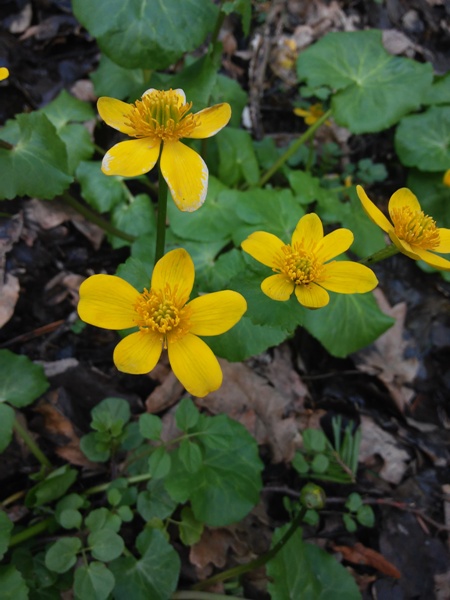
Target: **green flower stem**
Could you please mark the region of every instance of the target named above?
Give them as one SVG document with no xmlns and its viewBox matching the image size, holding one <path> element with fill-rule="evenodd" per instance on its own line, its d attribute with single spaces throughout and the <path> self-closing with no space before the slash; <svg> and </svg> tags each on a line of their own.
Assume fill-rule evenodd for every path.
<svg viewBox="0 0 450 600">
<path fill-rule="evenodd" d="M 106 483 L 97 485 L 90 488 L 84 491 L 83 495 L 87 496 L 92 495 L 98 493 L 104 492 L 108 489 L 112 482 L 108 482 Z M 128 484 L 133 484 L 142 482 L 150 480 L 152 477 L 152 475 L 148 473 L 134 476 L 127 478 Z"/>
<path fill-rule="evenodd" d="M 371 265 L 376 263 L 382 260 L 384 260 L 400 252 L 398 248 L 393 244 L 392 244 L 378 251 L 366 258 L 359 261 L 362 264 L 367 265 Z"/>
<path fill-rule="evenodd" d="M 211 47 L 215 46 L 214 45 L 217 41 L 222 25 L 226 15 L 222 10 L 222 6 L 224 2 L 224 0 L 220 0 L 219 7 L 220 11 L 216 22 L 214 30 L 211 37 Z"/>
<path fill-rule="evenodd" d="M 43 532 L 48 529 L 51 524 L 55 522 L 53 517 L 49 517 L 41 521 L 16 534 L 11 537 L 9 543 L 9 548 L 23 542 Z"/>
<path fill-rule="evenodd" d="M 83 216 L 89 221 L 95 224 L 109 234 L 122 239 L 128 242 L 134 242 L 137 238 L 116 228 L 91 209 L 81 203 L 68 193 L 66 191 L 61 197 L 64 202 Z"/>
<path fill-rule="evenodd" d="M 31 452 L 44 468 L 52 469 L 53 467 L 50 461 L 40 449 L 36 443 L 25 428 L 21 425 L 18 419 L 16 418 L 13 425 L 15 431 L 22 439 Z"/>
<path fill-rule="evenodd" d="M 196 591 L 178 591 L 171 596 L 171 600 L 245 600 L 241 597 L 226 595 L 213 593 Z"/>
<path fill-rule="evenodd" d="M 161 172 L 160 164 L 158 162 L 158 171 L 159 175 L 158 184 L 158 201 L 157 224 L 157 233 L 155 255 L 155 264 L 164 256 L 165 248 L 166 221 L 167 213 L 167 204 L 168 186 Z"/>
<path fill-rule="evenodd" d="M 264 565 L 278 553 L 282 549 L 292 536 L 300 525 L 307 511 L 307 506 L 301 506 L 300 510 L 293 520 L 290 527 L 279 541 L 268 552 L 245 565 L 240 565 L 218 574 L 198 583 L 191 588 L 196 591 L 204 589 L 217 582 L 236 577 L 260 567 Z"/>
<path fill-rule="evenodd" d="M 258 184 L 258 187 L 262 187 L 274 174 L 277 171 L 281 168 L 290 157 L 294 155 L 303 144 L 313 137 L 316 131 L 331 115 L 331 109 L 326 112 L 312 125 L 309 128 L 305 133 L 296 140 L 284 154 L 280 156 L 276 162 L 272 166 L 261 178 Z"/>
</svg>

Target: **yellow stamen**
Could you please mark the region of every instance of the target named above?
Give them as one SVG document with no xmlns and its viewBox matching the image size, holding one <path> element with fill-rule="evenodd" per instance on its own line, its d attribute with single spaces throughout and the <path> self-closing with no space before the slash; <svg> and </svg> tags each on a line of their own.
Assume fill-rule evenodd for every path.
<svg viewBox="0 0 450 600">
<path fill-rule="evenodd" d="M 164 91 L 154 90 L 135 102 L 133 109 L 129 116 L 128 124 L 134 129 L 134 137 L 141 138 L 147 137 L 154 138 L 158 138 L 164 141 L 176 141 L 188 135 L 199 125 L 198 118 L 192 114 L 186 114 L 192 109 L 192 102 L 180 105 L 180 97 L 174 90 Z"/>
<path fill-rule="evenodd" d="M 391 216 L 397 237 L 413 246 L 417 246 L 425 250 L 433 249 L 439 246 L 440 240 L 439 232 L 435 222 L 430 216 L 425 215 L 423 211 L 413 211 L 407 206 L 391 210 Z"/>
<path fill-rule="evenodd" d="M 283 254 L 278 256 L 276 270 L 285 275 L 296 285 L 305 285 L 319 280 L 322 272 L 322 263 L 319 262 L 312 251 L 307 251 L 297 243 L 293 249 L 291 245 L 287 244 L 282 247 Z"/>
<path fill-rule="evenodd" d="M 167 285 L 163 292 L 150 290 L 145 289 L 140 295 L 135 305 L 137 316 L 136 322 L 142 332 L 154 331 L 161 334 L 161 340 L 166 350 L 167 346 L 167 340 L 169 336 L 171 342 L 175 341 L 188 333 L 190 326 L 189 317 L 191 312 L 189 306 L 185 306 L 186 299 L 180 298 L 177 294 L 177 289 L 172 290 Z"/>
</svg>

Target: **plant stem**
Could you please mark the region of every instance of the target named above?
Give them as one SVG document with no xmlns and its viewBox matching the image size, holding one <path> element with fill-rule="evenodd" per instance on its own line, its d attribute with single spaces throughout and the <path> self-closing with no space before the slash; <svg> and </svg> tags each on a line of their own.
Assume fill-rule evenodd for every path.
<svg viewBox="0 0 450 600">
<path fill-rule="evenodd" d="M 9 542 L 9 547 L 14 546 L 35 536 L 44 531 L 54 522 L 54 517 L 49 517 L 45 519 L 12 536 Z"/>
<path fill-rule="evenodd" d="M 40 463 L 44 467 L 48 469 L 52 469 L 53 467 L 50 461 L 40 449 L 36 443 L 25 428 L 21 425 L 18 419 L 16 418 L 13 425 L 15 431 L 22 439 L 31 452 Z"/>
<path fill-rule="evenodd" d="M 94 211 L 81 203 L 68 193 L 66 191 L 61 197 L 63 201 L 91 222 L 97 225 L 107 233 L 122 239 L 128 242 L 134 242 L 137 238 L 116 228 Z"/>
<path fill-rule="evenodd" d="M 211 46 L 215 46 L 214 45 L 217 41 L 222 25 L 226 15 L 221 9 L 223 4 L 224 0 L 220 0 L 219 7 L 219 11 L 220 11 L 216 22 L 214 30 L 211 37 L 211 43 L 210 41 Z"/>
<path fill-rule="evenodd" d="M 232 596 L 228 595 L 197 591 L 178 591 L 171 596 L 171 600 L 246 600 L 241 597 Z"/>
<path fill-rule="evenodd" d="M 268 552 L 245 565 L 240 565 L 218 574 L 198 583 L 191 588 L 194 590 L 201 590 L 210 586 L 211 584 L 231 578 L 236 577 L 253 570 L 264 565 L 278 553 L 282 549 L 292 536 L 300 525 L 307 511 L 307 506 L 302 506 L 297 514 L 294 518 L 289 528 L 280 540 Z"/>
<path fill-rule="evenodd" d="M 392 244 L 378 251 L 366 258 L 359 261 L 362 264 L 367 265 L 371 265 L 376 263 L 382 260 L 384 260 L 400 252 L 398 248 L 393 244 Z"/>
<path fill-rule="evenodd" d="M 314 136 L 315 132 L 330 116 L 332 112 L 330 109 L 321 116 L 314 124 L 310 126 L 308 130 L 293 143 L 284 154 L 283 153 L 272 166 L 261 178 L 258 184 L 258 187 L 262 187 L 274 174 L 277 171 L 281 168 L 290 157 L 294 155 L 301 146 L 307 141 Z"/>
<path fill-rule="evenodd" d="M 97 485 L 90 488 L 84 491 L 83 495 L 88 496 L 94 494 L 103 492 L 108 489 L 112 482 L 108 482 L 106 483 Z M 127 482 L 130 484 L 140 483 L 141 482 L 150 480 L 152 477 L 152 475 L 148 473 L 134 476 L 127 478 Z"/>
<path fill-rule="evenodd" d="M 157 232 L 155 254 L 155 264 L 163 257 L 165 249 L 166 220 L 167 212 L 167 202 L 168 186 L 161 172 L 160 164 L 158 162 L 158 170 L 159 174 L 158 185 L 158 202 L 157 225 Z"/>
</svg>

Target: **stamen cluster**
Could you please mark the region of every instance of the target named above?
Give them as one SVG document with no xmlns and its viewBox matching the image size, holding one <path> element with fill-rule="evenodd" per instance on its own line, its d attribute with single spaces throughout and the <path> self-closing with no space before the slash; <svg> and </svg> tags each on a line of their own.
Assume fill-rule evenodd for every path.
<svg viewBox="0 0 450 600">
<path fill-rule="evenodd" d="M 317 260 L 313 252 L 307 251 L 298 244 L 293 247 L 287 243 L 282 249 L 283 254 L 277 261 L 277 270 L 285 275 L 296 285 L 308 284 L 312 282 L 317 281 L 320 277 L 322 265 Z"/>
<path fill-rule="evenodd" d="M 399 208 L 391 209 L 391 216 L 394 226 L 396 235 L 401 239 L 413 246 L 418 246 L 426 250 L 439 247 L 440 239 L 439 232 L 435 222 L 430 216 L 425 215 L 423 211 L 413 211 L 407 206 Z"/>
<path fill-rule="evenodd" d="M 155 90 L 144 95 L 141 100 L 137 100 L 134 104 L 133 110 L 128 116 L 128 123 L 134 130 L 134 137 L 141 138 L 149 137 L 154 138 L 158 138 L 164 141 L 176 141 L 189 135 L 198 125 L 198 118 L 192 114 L 188 114 L 192 107 L 192 102 L 179 105 L 180 98 L 173 90 L 165 91 Z"/>
</svg>

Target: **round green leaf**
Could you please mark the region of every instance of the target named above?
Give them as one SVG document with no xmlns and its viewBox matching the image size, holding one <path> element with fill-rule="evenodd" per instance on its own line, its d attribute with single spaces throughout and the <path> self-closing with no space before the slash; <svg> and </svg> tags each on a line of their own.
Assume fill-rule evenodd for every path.
<svg viewBox="0 0 450 600">
<path fill-rule="evenodd" d="M 154 450 L 149 459 L 148 463 L 149 471 L 154 479 L 159 479 L 163 478 L 170 472 L 171 466 L 171 456 L 163 446 L 159 446 Z"/>
<path fill-rule="evenodd" d="M 209 0 L 151 0 L 98 0 L 94 3 L 89 0 L 73 0 L 72 5 L 75 16 L 97 40 L 102 51 L 112 60 L 123 67 L 161 70 L 176 62 L 183 54 L 197 48 L 204 40 L 207 34 L 213 29 L 218 13 L 217 7 Z"/>
<path fill-rule="evenodd" d="M 44 114 L 36 112 L 18 114 L 16 119 L 8 121 L 2 131 L 2 139 L 12 145 L 12 149 L 0 148 L 0 170 L 2 174 L 0 181 L 0 199 L 11 199 L 17 196 L 36 196 L 42 199 L 51 199 L 60 194 L 69 187 L 74 179 L 69 175 L 66 146 L 64 142 L 60 139 L 54 126 Z"/>
<path fill-rule="evenodd" d="M 98 531 L 107 528 L 117 533 L 120 529 L 121 525 L 121 518 L 117 515 L 114 514 L 106 508 L 102 507 L 94 510 L 86 517 L 85 522 L 86 525 L 91 532 Z"/>
<path fill-rule="evenodd" d="M 78 510 L 69 508 L 62 510 L 59 516 L 59 522 L 64 529 L 80 529 L 82 522 L 82 515 Z"/>
<path fill-rule="evenodd" d="M 181 521 L 179 525 L 179 532 L 182 543 L 187 546 L 191 546 L 199 541 L 204 528 L 203 523 L 196 519 L 191 508 L 189 507 L 184 507 L 181 512 Z"/>
<path fill-rule="evenodd" d="M 0 453 L 11 443 L 13 432 L 13 426 L 15 419 L 15 412 L 11 407 L 4 403 L 0 403 Z"/>
<path fill-rule="evenodd" d="M 444 171 L 450 166 L 450 108 L 446 106 L 429 108 L 426 112 L 416 115 L 407 116 L 402 119 L 397 128 L 395 138 L 395 144 L 396 150 L 401 160 L 404 165 L 417 168 L 423 171 Z"/>
<path fill-rule="evenodd" d="M 320 548 L 303 541 L 301 529 L 297 529 L 293 535 L 273 559 L 269 560 L 266 567 L 269 580 L 268 588 L 272 600 L 284 600 L 291 598 L 306 600 L 361 600 L 361 595 L 355 582 L 349 572 L 330 555 Z M 290 525 L 287 525 L 274 531 L 272 546 L 276 544 L 286 532 Z"/>
<path fill-rule="evenodd" d="M 124 547 L 123 539 L 116 533 L 109 528 L 105 528 L 91 533 L 88 538 L 88 543 L 93 557 L 98 560 L 108 562 L 118 558 L 123 551 Z"/>
<path fill-rule="evenodd" d="M 101 170 L 101 161 L 86 161 L 80 163 L 77 169 L 76 174 L 77 179 L 81 186 L 81 193 L 83 197 L 93 208 L 102 213 L 108 211 L 114 206 L 127 199 L 126 188 L 122 178 L 114 176 L 107 176 Z"/>
<path fill-rule="evenodd" d="M 109 566 L 115 577 L 116 582 L 114 590 L 114 599 L 119 600 L 150 600 L 167 600 L 177 588 L 180 566 L 180 558 L 161 532 L 156 530 L 150 530 L 146 536 L 145 550 L 140 543 L 138 548 L 144 552 L 141 558 L 137 560 L 133 557 L 122 557 L 113 562 Z"/>
<path fill-rule="evenodd" d="M 0 584 L 1 596 L 3 600 L 28 600 L 29 596 L 28 592 L 28 588 L 20 572 L 12 565 L 0 566 Z"/>
<path fill-rule="evenodd" d="M 325 473 L 327 470 L 329 466 L 329 460 L 325 455 L 321 454 L 317 454 L 314 458 L 311 464 L 311 467 L 314 472 L 319 474 L 321 473 Z"/>
<path fill-rule="evenodd" d="M 46 553 L 45 558 L 45 566 L 50 570 L 59 573 L 63 573 L 67 571 L 75 564 L 77 553 L 81 550 L 82 544 L 81 540 L 79 538 L 71 537 L 61 538 L 50 547 Z"/>
<path fill-rule="evenodd" d="M 366 527 L 373 527 L 375 523 L 375 516 L 372 507 L 368 505 L 362 505 L 357 511 L 356 518 L 358 522 L 362 525 Z"/>
<path fill-rule="evenodd" d="M 180 402 L 176 410 L 175 419 L 177 427 L 183 431 L 187 431 L 198 423 L 200 416 L 199 411 L 191 399 L 187 398 L 183 398 Z"/>
<path fill-rule="evenodd" d="M 98 562 L 93 562 L 88 565 L 79 567 L 75 572 L 74 581 L 74 587 L 75 597 L 80 600 L 85 600 L 89 598 L 91 600 L 106 600 L 114 587 L 115 581 L 114 577 L 110 570 L 102 563 Z"/>
<path fill-rule="evenodd" d="M 163 479 L 151 480 L 147 485 L 147 491 L 140 492 L 137 499 L 137 509 L 142 518 L 146 521 L 149 521 L 155 518 L 164 519 L 172 514 L 177 506 L 177 502 L 170 497 L 165 488 Z"/>
<path fill-rule="evenodd" d="M 332 101 L 333 118 L 341 125 L 348 127 L 354 133 L 374 132 L 385 129 L 393 125 L 404 115 L 420 107 L 432 81 L 433 73 L 431 64 L 422 64 L 406 58 L 392 56 L 383 48 L 381 31 L 375 30 L 349 32 L 333 32 L 326 35 L 311 47 L 300 53 L 297 64 L 297 72 L 301 80 L 306 80 L 309 86 L 314 87 L 325 85 L 335 89 Z"/>
<path fill-rule="evenodd" d="M 147 439 L 155 440 L 159 440 L 161 435 L 162 429 L 162 423 L 161 419 L 157 416 L 149 413 L 144 413 L 139 416 L 139 430 L 142 436 Z"/>
<path fill-rule="evenodd" d="M 7 350 L 0 350 L 0 402 L 7 402 L 16 407 L 20 408 L 28 405 L 45 392 L 49 385 L 44 373 L 42 366 L 35 364 L 25 356 L 21 355 L 17 355 Z"/>
</svg>

